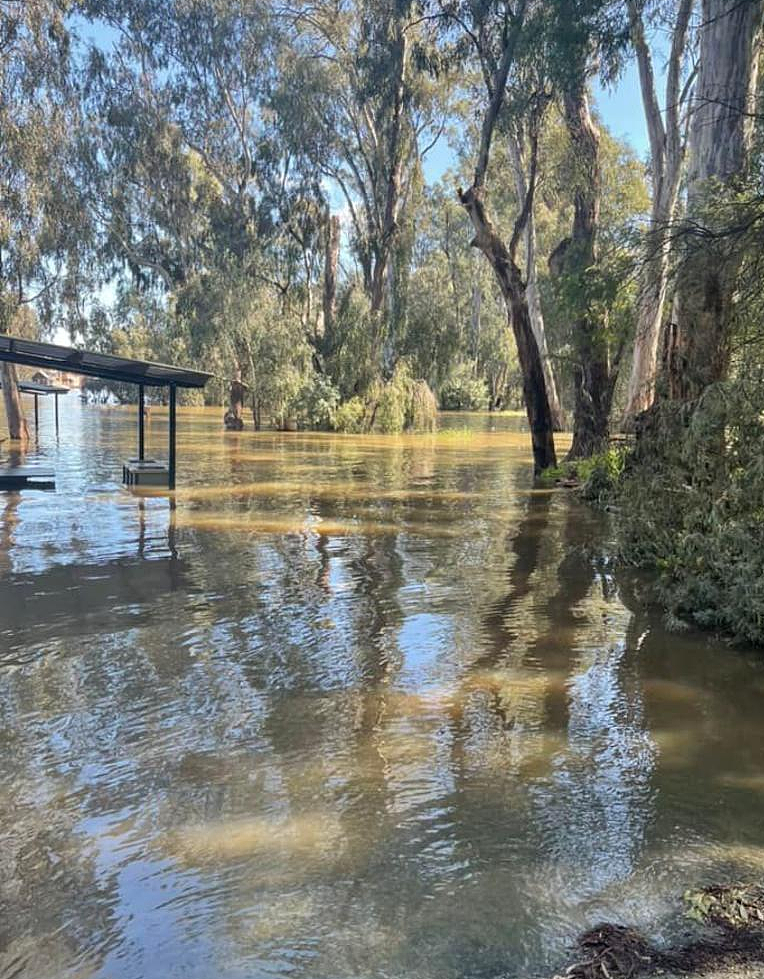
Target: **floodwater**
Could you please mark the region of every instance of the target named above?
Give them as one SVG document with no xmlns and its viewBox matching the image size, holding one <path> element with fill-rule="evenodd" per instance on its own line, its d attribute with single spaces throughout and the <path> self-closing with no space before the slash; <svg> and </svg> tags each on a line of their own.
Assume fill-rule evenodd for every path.
<svg viewBox="0 0 764 979">
<path fill-rule="evenodd" d="M 693 633 L 669 634 L 643 600 L 644 585 L 612 565 L 607 523 L 560 492 L 532 491 L 528 444 L 514 417 L 450 416 L 437 436 L 365 437 L 220 431 L 220 411 L 181 410 L 177 495 L 133 496 L 119 486 L 121 460 L 134 452 L 135 411 L 87 407 L 71 396 L 62 403 L 60 441 L 53 436 L 52 404 L 42 403 L 38 454 L 58 470 L 57 491 L 0 495 L 0 975 L 5 979 L 260 979 L 449 979 L 548 975 L 561 965 L 577 932 L 603 919 L 633 922 L 660 942 L 682 926 L 675 913 L 686 886 L 764 874 L 764 658 Z M 150 425 L 151 451 L 163 451 L 167 419 L 156 409 Z"/>
</svg>

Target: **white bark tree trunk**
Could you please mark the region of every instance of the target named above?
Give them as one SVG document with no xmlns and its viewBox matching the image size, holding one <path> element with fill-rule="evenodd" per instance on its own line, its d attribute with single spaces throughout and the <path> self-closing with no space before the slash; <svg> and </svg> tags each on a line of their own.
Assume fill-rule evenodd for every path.
<svg viewBox="0 0 764 979">
<path fill-rule="evenodd" d="M 532 208 L 527 219 L 524 237 L 525 257 L 526 294 L 531 325 L 538 348 L 545 380 L 550 410 L 555 431 L 561 431 L 564 426 L 564 415 L 559 397 L 545 332 L 545 327 L 538 282 L 538 271 L 536 261 L 536 237 L 534 213 Z M 510 156 L 518 201 L 521 207 L 527 196 L 527 177 L 522 148 L 516 135 L 512 134 L 509 140 Z"/>
<path fill-rule="evenodd" d="M 688 159 L 688 216 L 703 222 L 703 205 L 712 180 L 726 186 L 747 168 L 751 144 L 762 34 L 763 0 L 703 0 L 700 33 L 700 57 L 698 78 L 692 101 L 693 112 Z M 669 353 L 670 395 L 678 400 L 698 397 L 707 386 L 725 377 L 729 369 L 731 338 L 739 264 L 731 260 L 721 264 L 711 249 L 695 247 L 687 252 L 678 275 L 674 344 Z"/>
<path fill-rule="evenodd" d="M 628 0 L 632 42 L 637 56 L 641 91 L 651 150 L 652 200 L 650 224 L 640 275 L 633 357 L 623 421 L 624 428 L 632 428 L 635 417 L 650 407 L 654 401 L 658 362 L 658 356 L 668 285 L 672 250 L 668 230 L 675 216 L 685 154 L 681 117 L 689 87 L 681 91 L 681 76 L 688 38 L 690 18 L 696 0 L 681 0 L 677 12 L 667 73 L 665 123 L 658 104 L 652 58 L 646 39 L 640 6 L 637 0 Z"/>
</svg>

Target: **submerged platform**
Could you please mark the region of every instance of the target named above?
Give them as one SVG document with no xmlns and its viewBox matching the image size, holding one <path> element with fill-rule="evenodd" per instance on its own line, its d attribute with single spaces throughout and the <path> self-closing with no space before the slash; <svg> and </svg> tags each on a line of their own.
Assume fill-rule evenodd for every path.
<svg viewBox="0 0 764 979">
<path fill-rule="evenodd" d="M 134 458 L 126 460 L 123 464 L 123 483 L 127 486 L 135 487 L 140 486 L 153 486 L 168 487 L 170 479 L 169 468 L 165 464 L 153 459 L 140 459 Z"/>
<path fill-rule="evenodd" d="M 26 466 L 11 467 L 0 468 L 0 491 L 27 489 L 55 489 L 55 472 L 37 467 Z"/>
</svg>

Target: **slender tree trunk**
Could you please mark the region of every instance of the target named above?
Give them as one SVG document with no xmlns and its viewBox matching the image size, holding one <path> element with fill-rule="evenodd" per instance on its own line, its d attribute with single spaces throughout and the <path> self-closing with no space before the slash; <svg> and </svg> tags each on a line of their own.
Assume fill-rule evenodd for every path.
<svg viewBox="0 0 764 979">
<path fill-rule="evenodd" d="M 667 228 L 672 218 L 674 210 L 673 205 L 668 212 L 654 203 L 652 209 L 651 228 L 648 238 L 647 248 L 649 252 L 644 258 L 639 277 L 634 346 L 631 372 L 622 424 L 626 431 L 631 428 L 636 417 L 650 408 L 654 400 L 659 360 L 658 355 L 668 287 L 671 255 L 671 247 L 667 239 Z"/>
<path fill-rule="evenodd" d="M 681 113 L 688 95 L 691 81 L 681 90 L 682 68 L 687 44 L 690 19 L 696 0 L 680 0 L 674 25 L 667 74 L 664 117 L 657 98 L 652 58 L 646 38 L 639 0 L 628 0 L 631 35 L 639 70 L 641 91 L 651 150 L 652 202 L 650 227 L 640 276 L 633 358 L 623 422 L 625 428 L 631 428 L 637 415 L 650 408 L 654 400 L 659 358 L 658 354 L 664 317 L 672 250 L 668 232 L 675 215 L 685 153 L 685 142 L 682 130 Z"/>
<path fill-rule="evenodd" d="M 10 439 L 25 442 L 29 441 L 29 429 L 23 411 L 18 385 L 17 371 L 15 364 L 4 362 L 0 364 L 0 380 L 2 384 L 3 398 L 8 431 Z"/>
<path fill-rule="evenodd" d="M 324 357 L 330 356 L 334 349 L 335 335 L 337 277 L 339 260 L 340 240 L 340 220 L 338 216 L 334 215 L 329 218 L 327 233 L 324 272 L 323 299 L 323 334 L 321 349 Z"/>
<path fill-rule="evenodd" d="M 531 325 L 540 354 L 554 430 L 559 431 L 563 430 L 564 419 L 546 338 L 544 321 L 538 282 L 538 273 L 536 261 L 536 235 L 534 214 L 532 208 L 527 217 L 525 236 L 526 292 Z M 528 190 L 522 148 L 517 138 L 513 135 L 509 140 L 510 154 L 519 206 L 525 201 Z"/>
<path fill-rule="evenodd" d="M 231 383 L 229 393 L 229 406 L 224 416 L 224 425 L 226 429 L 233 431 L 241 431 L 244 427 L 243 414 L 245 390 L 241 380 L 241 370 L 237 369 L 234 377 Z"/>
<path fill-rule="evenodd" d="M 585 81 L 583 77 L 564 94 L 564 110 L 566 125 L 576 156 L 579 172 L 574 195 L 574 213 L 572 235 L 565 252 L 564 271 L 577 279 L 585 306 L 587 287 L 586 281 L 587 271 L 596 264 L 601 191 L 600 150 L 600 134 L 591 116 Z M 609 350 L 602 323 L 587 310 L 582 310 L 575 325 L 575 365 L 573 371 L 575 400 L 574 409 L 574 433 L 569 459 L 583 458 L 603 450 L 607 445 L 609 433 L 609 418 L 613 388 Z"/>
<path fill-rule="evenodd" d="M 762 0 L 703 0 L 700 33 L 700 67 L 694 96 L 688 167 L 688 218 L 703 223 L 703 206 L 709 190 L 718 195 L 720 187 L 729 187 L 745 170 L 749 159 L 761 44 Z M 711 384 L 725 377 L 729 371 L 731 338 L 735 317 L 735 294 L 740 267 L 738 259 L 720 260 L 714 249 L 701 247 L 688 236 L 688 246 L 678 273 L 676 315 L 669 358 L 669 392 L 674 399 L 695 399 Z"/>
<path fill-rule="evenodd" d="M 471 305 L 471 342 L 474 366 L 477 371 L 479 366 L 481 323 L 482 301 L 482 291 L 479 283 L 473 282 L 472 288 Z"/>
<path fill-rule="evenodd" d="M 394 240 L 398 232 L 398 212 L 400 204 L 403 161 L 403 132 L 406 65 L 408 54 L 408 40 L 403 25 L 396 20 L 395 64 L 396 77 L 386 163 L 388 168 L 385 191 L 383 216 L 374 258 L 371 283 L 371 312 L 381 317 L 384 303 L 387 269 Z"/>
<path fill-rule="evenodd" d="M 489 101 L 482 121 L 480 141 L 472 186 L 465 191 L 459 190 L 458 195 L 461 203 L 469 215 L 475 234 L 472 245 L 480 249 L 489 261 L 504 298 L 510 325 L 514 333 L 522 375 L 524 400 L 531 434 L 535 472 L 556 465 L 553 425 L 541 359 L 531 323 L 525 287 L 520 270 L 515 260 L 518 243 L 532 209 L 537 175 L 538 127 L 534 125 L 528 181 L 528 189 L 509 244 L 504 243 L 487 216 L 483 200 L 493 135 L 503 106 L 507 83 L 524 23 L 526 4 L 521 2 L 514 23 L 505 37 L 501 58 L 487 86 Z"/>
<path fill-rule="evenodd" d="M 461 202 L 470 217 L 475 233 L 473 245 L 481 250 L 491 264 L 507 307 L 509 323 L 514 333 L 523 380 L 523 393 L 531 435 L 535 469 L 537 473 L 557 463 L 553 435 L 553 425 L 541 359 L 531 323 L 527 298 L 521 272 L 508 248 L 496 232 L 475 189 L 460 192 Z"/>
</svg>

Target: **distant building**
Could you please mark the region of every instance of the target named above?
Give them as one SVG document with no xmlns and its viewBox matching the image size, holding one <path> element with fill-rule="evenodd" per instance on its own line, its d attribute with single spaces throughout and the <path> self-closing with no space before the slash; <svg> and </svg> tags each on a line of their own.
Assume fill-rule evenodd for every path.
<svg viewBox="0 0 764 979">
<path fill-rule="evenodd" d="M 61 386 L 78 389 L 82 387 L 84 378 L 80 375 L 70 373 L 61 371 L 51 371 L 38 369 L 34 372 L 29 379 L 35 383 L 47 386 Z"/>
</svg>

